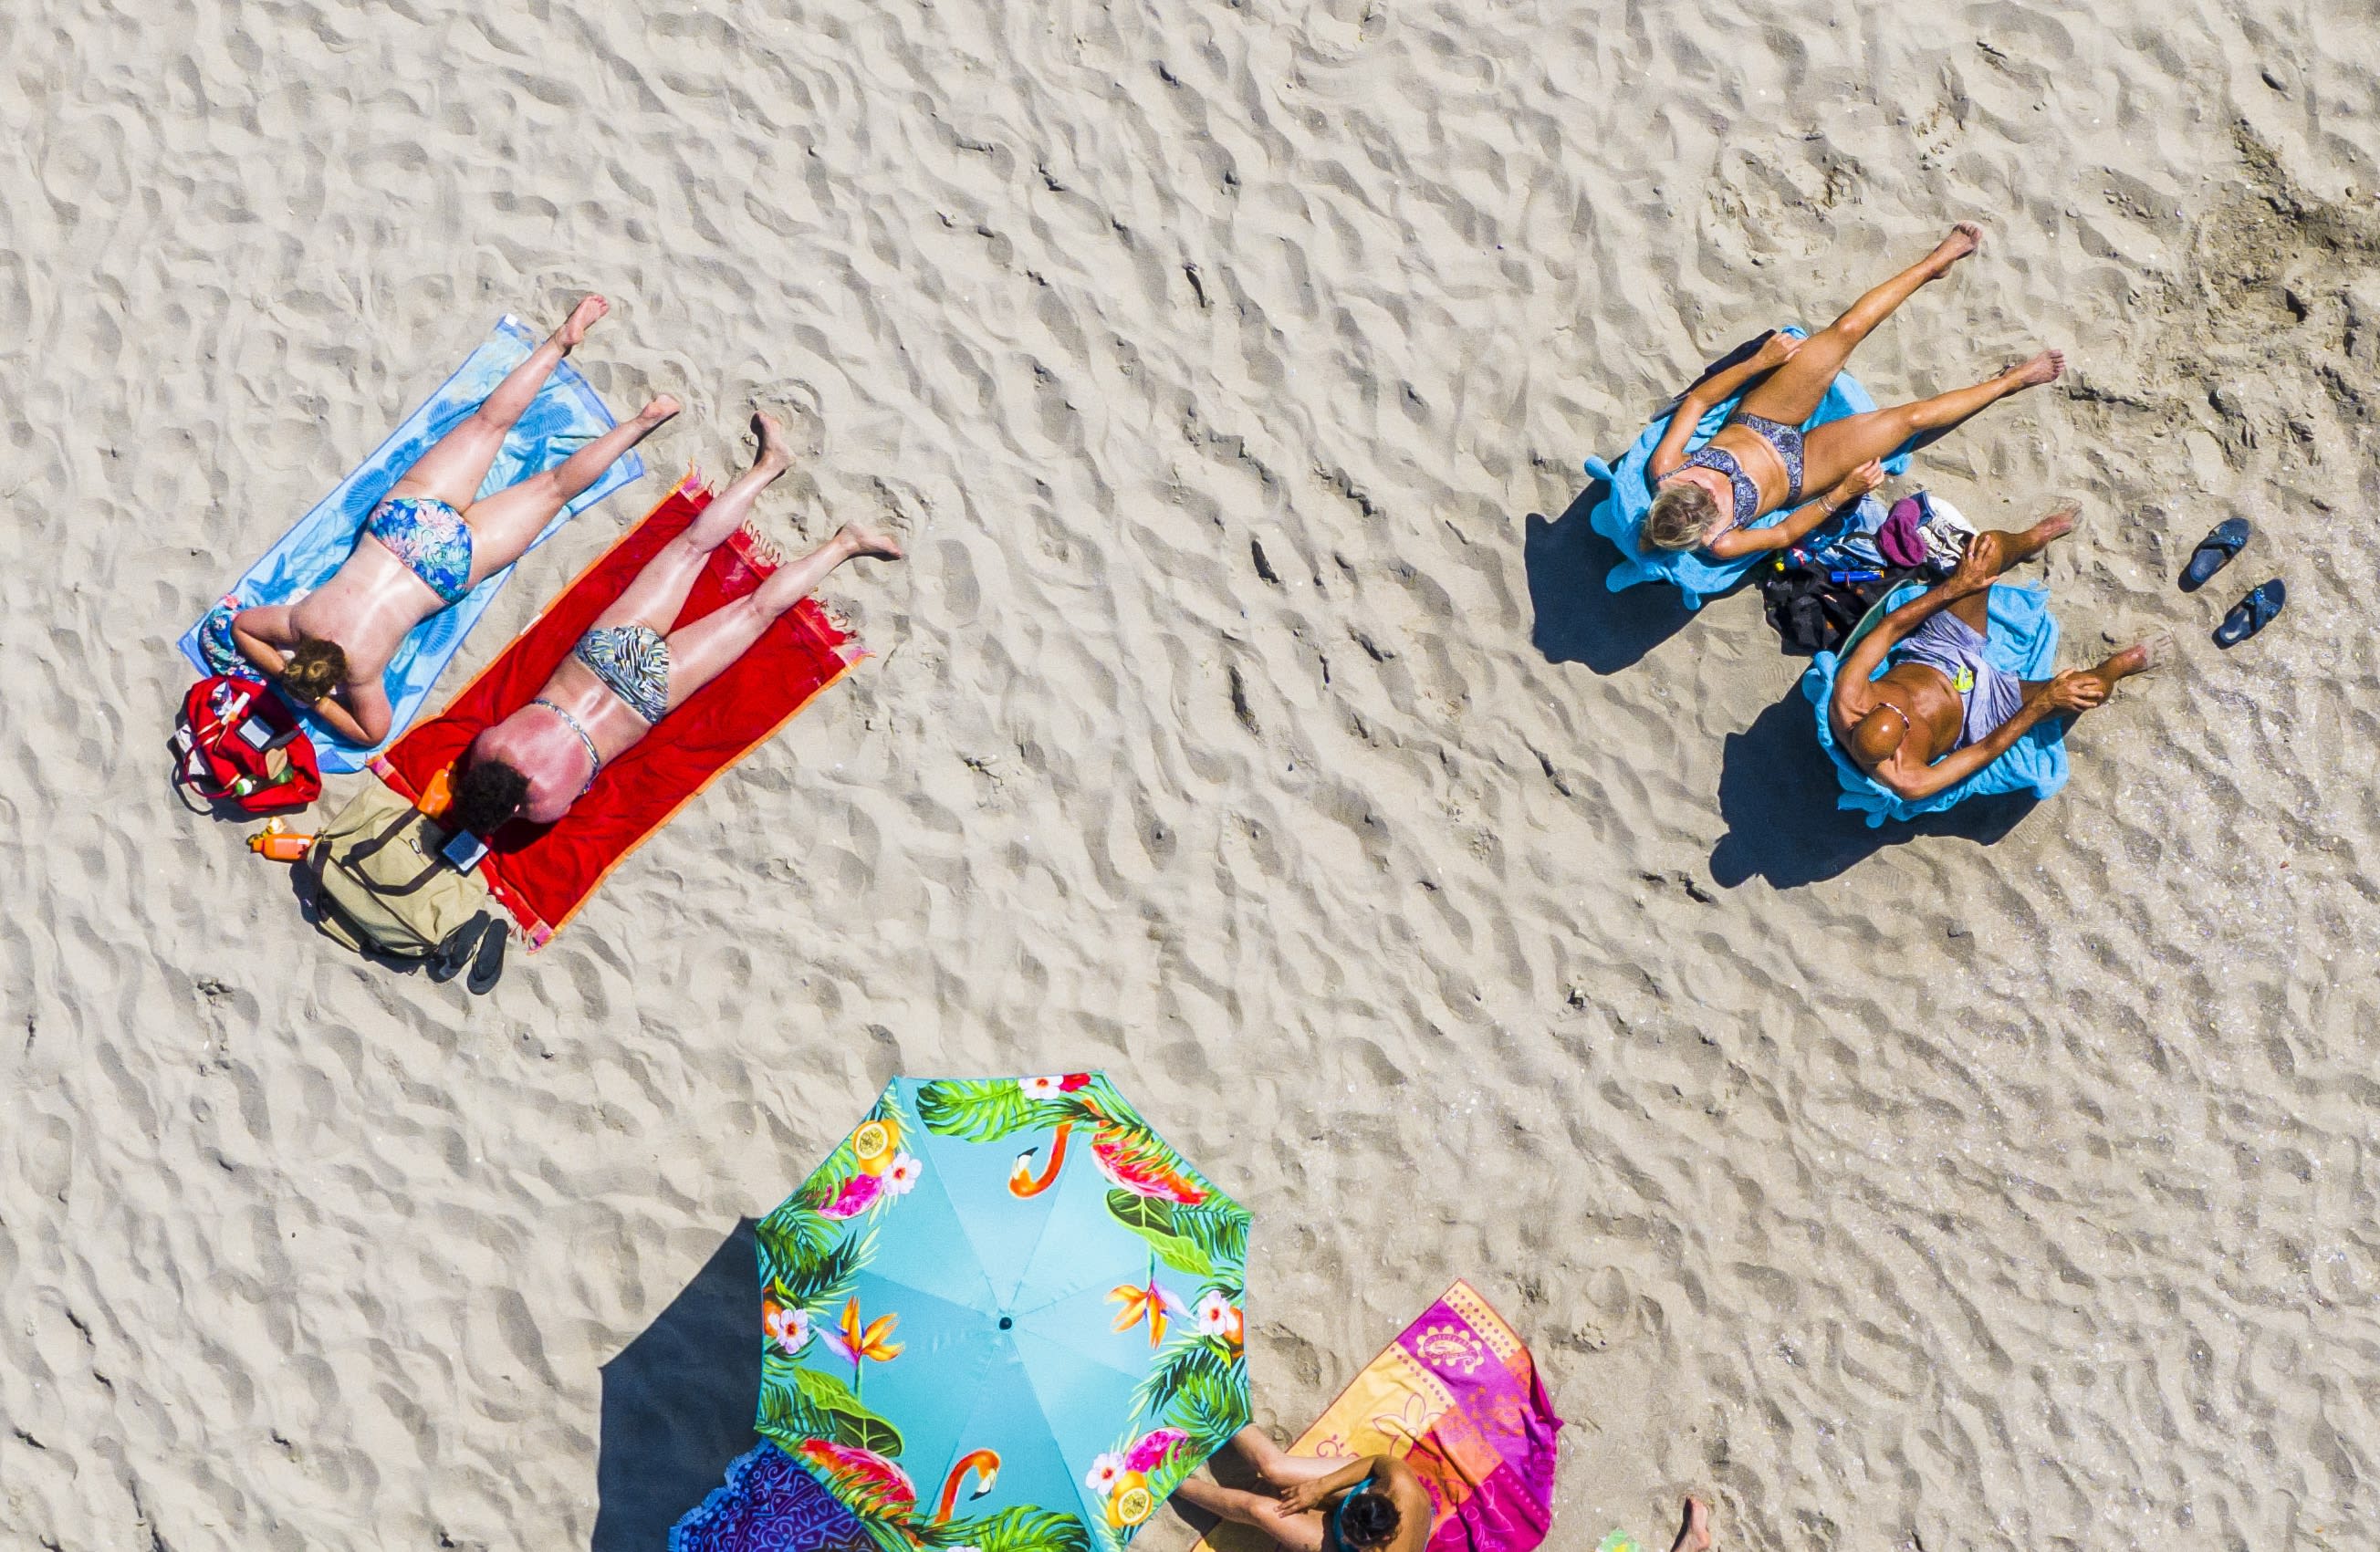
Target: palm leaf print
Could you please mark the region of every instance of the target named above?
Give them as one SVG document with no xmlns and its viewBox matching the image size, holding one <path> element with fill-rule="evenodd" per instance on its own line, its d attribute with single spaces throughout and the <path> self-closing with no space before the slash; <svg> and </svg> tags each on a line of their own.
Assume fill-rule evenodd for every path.
<svg viewBox="0 0 2380 1552">
<path fill-rule="evenodd" d="M 1081 1109 L 1073 1098 L 1038 1099 L 1028 1097 L 1014 1079 L 992 1080 L 945 1080 L 921 1085 L 916 1101 L 920 1121 L 930 1133 L 977 1142 L 994 1141 L 1024 1131 L 1043 1131 L 1081 1117 Z"/>
<path fill-rule="evenodd" d="M 919 1528 L 927 1545 L 936 1547 L 975 1547 L 979 1552 L 1089 1552 L 1089 1536 L 1081 1520 L 1075 1514 L 1018 1506 L 987 1517 L 956 1520 Z"/>
</svg>

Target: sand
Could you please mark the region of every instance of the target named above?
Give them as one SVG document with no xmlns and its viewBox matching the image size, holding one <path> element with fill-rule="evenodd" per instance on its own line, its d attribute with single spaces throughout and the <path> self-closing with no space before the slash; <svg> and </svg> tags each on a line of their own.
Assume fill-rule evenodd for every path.
<svg viewBox="0 0 2380 1552">
<path fill-rule="evenodd" d="M 38 0 L 0 10 L 0 1546 L 85 1549 L 650 1546 L 749 1438 L 749 1219 L 802 1177 L 889 1075 L 1105 1068 L 1257 1217 L 1251 1329 L 1259 1414 L 1286 1434 L 1458 1273 L 1525 1329 L 1571 1421 L 1553 1546 L 1585 1548 L 1615 1524 L 1661 1545 L 1681 1492 L 1711 1496 L 1724 1547 L 2353 1547 L 2375 1512 L 2375 949 L 2374 418 L 2380 343 L 2380 23 L 2354 4 L 1627 7 L 1411 0 L 1013 6 L 819 0 L 596 6 Z M 344 957 L 300 921 L 285 874 L 171 798 L 161 741 L 188 677 L 172 637 L 510 309 L 548 325 L 589 285 L 615 305 L 577 359 L 618 408 L 666 389 L 689 411 L 646 447 L 656 470 L 531 559 L 448 675 L 455 687 L 692 461 L 730 468 L 756 398 L 794 420 L 806 457 L 761 512 L 787 543 L 856 515 L 897 526 L 914 560 L 836 580 L 880 655 L 684 815 L 487 1000 Z M 2046 342 L 2075 368 L 1926 454 L 1921 476 L 1988 525 L 2079 498 L 2086 527 L 2046 562 L 2073 663 L 2157 623 L 2181 632 L 2185 663 L 2081 722 L 2070 789 L 2030 812 L 1877 834 L 1837 816 L 1789 660 L 1742 594 L 1685 619 L 1651 594 L 1607 595 L 1578 461 L 1614 454 L 1699 364 L 1775 321 L 1816 321 L 1968 215 L 1990 227 L 1984 252 L 1886 326 L 1856 368 L 1886 402 L 1962 382 Z M 2248 584 L 2280 572 L 2292 588 L 2284 624 L 2228 657 L 2204 633 Z M 2250 554 L 2195 599 L 2170 581 L 2197 535 L 2235 511 L 2261 525 Z"/>
</svg>

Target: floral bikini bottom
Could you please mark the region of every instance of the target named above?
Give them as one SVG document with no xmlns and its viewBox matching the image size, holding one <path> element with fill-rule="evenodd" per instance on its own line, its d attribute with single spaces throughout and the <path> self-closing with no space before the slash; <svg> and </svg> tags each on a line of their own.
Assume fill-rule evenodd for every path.
<svg viewBox="0 0 2380 1552">
<path fill-rule="evenodd" d="M 473 550 L 471 531 L 460 510 L 439 499 L 408 497 L 385 500 L 370 514 L 363 531 L 386 548 L 449 606 L 458 601 L 469 589 Z"/>
</svg>

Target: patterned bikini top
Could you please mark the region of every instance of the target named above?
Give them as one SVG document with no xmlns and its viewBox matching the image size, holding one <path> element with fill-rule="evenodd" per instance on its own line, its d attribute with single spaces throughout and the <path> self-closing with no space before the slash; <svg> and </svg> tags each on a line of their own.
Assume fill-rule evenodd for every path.
<svg viewBox="0 0 2380 1552">
<path fill-rule="evenodd" d="M 1730 528 L 1741 528 L 1752 521 L 1759 508 L 1759 492 L 1754 481 L 1745 474 L 1737 459 L 1724 450 L 1706 445 L 1686 455 L 1681 466 L 1708 468 L 1726 477 L 1730 481 L 1733 497 L 1733 515 Z"/>
</svg>

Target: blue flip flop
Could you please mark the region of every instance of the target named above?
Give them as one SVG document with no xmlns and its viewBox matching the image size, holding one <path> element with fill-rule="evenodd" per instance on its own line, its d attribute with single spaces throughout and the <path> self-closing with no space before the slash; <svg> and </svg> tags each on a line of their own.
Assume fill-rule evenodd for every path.
<svg viewBox="0 0 2380 1552">
<path fill-rule="evenodd" d="M 2197 591 L 2239 553 L 2252 534 L 2252 526 L 2245 518 L 2234 517 L 2220 523 L 2195 548 L 2180 578 L 2180 588 L 2186 592 Z"/>
<path fill-rule="evenodd" d="M 2258 586 L 2230 610 L 2212 636 L 2218 648 L 2228 649 L 2254 636 L 2282 612 L 2286 601 L 2286 586 L 2280 578 L 2273 578 Z"/>
</svg>

